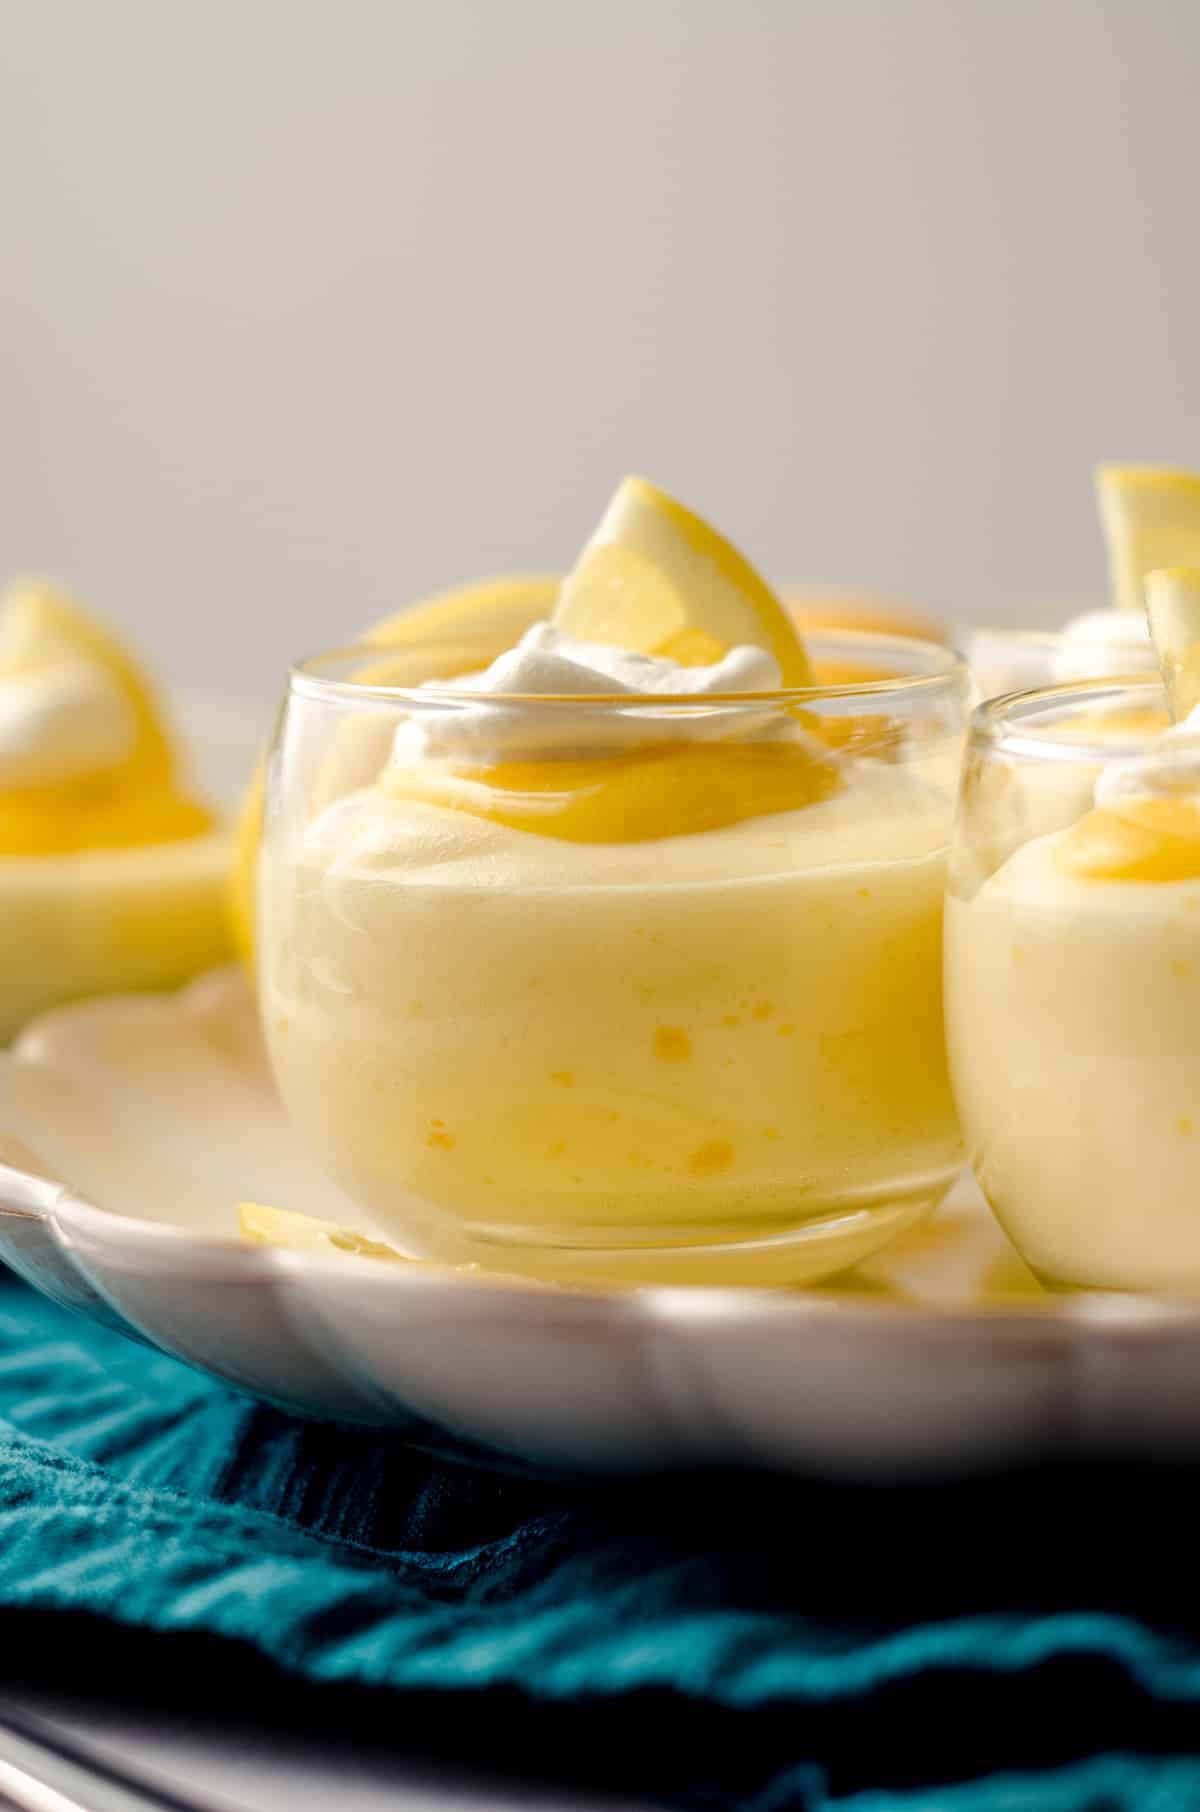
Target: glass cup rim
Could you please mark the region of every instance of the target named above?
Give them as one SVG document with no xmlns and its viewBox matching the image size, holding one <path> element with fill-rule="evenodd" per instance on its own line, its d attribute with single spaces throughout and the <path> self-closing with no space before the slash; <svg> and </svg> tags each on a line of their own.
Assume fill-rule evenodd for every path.
<svg viewBox="0 0 1200 1812">
<path fill-rule="evenodd" d="M 1034 760 L 1096 764 L 1138 757 L 1156 751 L 1162 733 L 1123 740 L 1117 750 L 1111 741 L 1065 736 L 1060 730 L 1017 721 L 1019 713 L 1061 703 L 1132 702 L 1130 695 L 1163 698 L 1163 683 L 1160 674 L 1148 671 L 1099 678 L 1079 679 L 1028 689 L 1019 689 L 982 702 L 972 712 L 968 729 L 972 746 Z"/>
<path fill-rule="evenodd" d="M 806 648 L 839 646 L 886 656 L 923 658 L 927 669 L 871 680 L 752 692 L 655 694 L 618 693 L 546 694 L 478 690 L 433 682 L 405 687 L 331 676 L 319 671 L 321 665 L 430 651 L 458 645 L 449 637 L 396 644 L 352 643 L 310 654 L 290 663 L 288 671 L 288 694 L 317 700 L 425 707 L 434 702 L 456 704 L 513 704 L 531 708 L 563 707 L 593 710 L 645 709 L 648 702 L 666 711 L 717 706 L 784 706 L 842 699 L 895 697 L 904 694 L 935 692 L 948 684 L 965 694 L 970 672 L 963 656 L 952 646 L 920 638 L 849 629 L 813 631 L 803 636 Z"/>
</svg>

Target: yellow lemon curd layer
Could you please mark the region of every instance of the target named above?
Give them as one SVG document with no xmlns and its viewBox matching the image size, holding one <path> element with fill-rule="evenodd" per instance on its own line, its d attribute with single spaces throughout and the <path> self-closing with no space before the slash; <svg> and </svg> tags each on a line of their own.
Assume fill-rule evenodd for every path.
<svg viewBox="0 0 1200 1812">
<path fill-rule="evenodd" d="M 584 785 L 552 807 L 574 821 L 572 835 L 529 832 L 547 794 L 513 812 L 465 810 L 436 796 L 369 786 L 325 809 L 295 851 L 265 864 L 259 975 L 271 1054 L 289 1111 L 351 1194 L 433 1256 L 457 1261 L 503 1239 L 507 1269 L 522 1246 L 648 1245 L 759 1237 L 843 1210 L 938 1197 L 954 1173 L 959 1151 L 945 1068 L 940 996 L 941 904 L 948 804 L 931 789 L 887 764 L 857 763 L 844 786 L 813 799 L 813 765 L 780 765 L 797 792 L 783 808 L 655 837 L 646 801 L 661 784 L 678 806 L 674 755 L 626 763 L 615 796 L 598 805 Z M 623 841 L 593 840 L 597 825 L 623 814 L 641 829 Z M 747 750 L 721 750 L 734 776 Z M 715 774 L 718 764 L 704 751 L 693 773 Z M 451 791 L 481 784 L 453 776 Z"/>
<path fill-rule="evenodd" d="M 1058 864 L 1065 874 L 1083 879 L 1118 881 L 1169 882 L 1200 879 L 1200 801 L 1184 797 L 1134 797 L 1099 806 L 1065 832 L 1057 851 Z"/>
<path fill-rule="evenodd" d="M 1200 1289 L 1200 1221 L 1195 1210 L 1200 1141 L 1200 829 L 1190 803 L 1161 799 L 1129 801 L 1094 811 L 1073 829 L 1036 839 L 1016 852 L 970 899 L 947 900 L 947 1026 L 954 1084 L 969 1152 L 990 1203 L 1023 1254 L 1047 1280 L 1106 1288 Z"/>
<path fill-rule="evenodd" d="M 425 760 L 409 766 L 390 765 L 379 784 L 391 798 L 438 805 L 516 829 L 580 843 L 628 843 L 691 835 L 807 806 L 831 794 L 839 783 L 836 767 L 803 742 L 767 741 L 732 745 L 681 744 L 578 760 L 511 761 L 473 768 Z"/>
</svg>

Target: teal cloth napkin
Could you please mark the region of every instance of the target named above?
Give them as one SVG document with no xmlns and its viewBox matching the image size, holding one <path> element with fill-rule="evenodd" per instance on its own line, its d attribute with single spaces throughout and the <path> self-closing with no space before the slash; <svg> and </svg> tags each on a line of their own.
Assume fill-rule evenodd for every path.
<svg viewBox="0 0 1200 1812">
<path fill-rule="evenodd" d="M 1194 1560 L 1200 1515 L 1200 1470 L 1066 1469 L 936 1488 L 848 1487 L 727 1475 L 613 1484 L 540 1483 L 444 1464 L 385 1437 L 300 1423 L 74 1316 L 5 1278 L 0 1298 L 0 1671 L 147 1700 L 175 1699 L 431 1753 L 608 1787 L 678 1806 L 770 1812 L 1175 1812 L 1200 1805 L 1200 1621 Z"/>
</svg>

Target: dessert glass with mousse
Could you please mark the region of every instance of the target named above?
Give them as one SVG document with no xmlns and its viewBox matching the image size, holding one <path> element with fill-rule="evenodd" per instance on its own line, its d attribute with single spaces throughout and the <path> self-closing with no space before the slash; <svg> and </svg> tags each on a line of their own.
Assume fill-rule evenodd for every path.
<svg viewBox="0 0 1200 1812">
<path fill-rule="evenodd" d="M 941 994 L 941 903 L 966 680 L 954 655 L 928 644 L 876 636 L 814 638 L 813 654 L 875 676 L 817 687 L 795 628 L 749 566 L 705 524 L 641 481 L 625 481 L 547 620 L 478 672 L 478 649 L 447 641 L 325 656 L 295 669 L 269 769 L 256 960 L 268 1044 L 286 1107 L 324 1164 L 385 1230 L 423 1257 L 577 1281 L 806 1282 L 853 1262 L 929 1211 L 953 1180 L 961 1154 L 946 1072 Z"/>
<path fill-rule="evenodd" d="M 1057 687 L 982 706 L 972 723 L 946 907 L 946 1006 L 951 1069 L 968 1152 L 986 1197 L 1023 1256 L 1049 1286 L 1195 1292 L 1200 1289 L 1200 1221 L 1195 1210 L 1200 1133 L 1200 721 L 1175 698 L 1176 726 L 1115 750 L 1093 727 L 1110 708 L 1165 714 L 1162 682 L 1146 678 Z M 1059 823 L 1046 829 L 1050 799 L 1060 802 Z"/>
</svg>

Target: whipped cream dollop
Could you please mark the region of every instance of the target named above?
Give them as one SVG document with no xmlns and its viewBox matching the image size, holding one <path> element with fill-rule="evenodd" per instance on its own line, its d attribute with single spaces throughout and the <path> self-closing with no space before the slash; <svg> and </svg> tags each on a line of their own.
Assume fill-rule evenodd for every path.
<svg viewBox="0 0 1200 1812">
<path fill-rule="evenodd" d="M 138 730 L 132 704 L 117 682 L 100 668 L 75 659 L 43 666 L 24 674 L 0 676 L 0 790 L 45 786 L 78 780 L 122 763 L 134 752 Z"/>
<path fill-rule="evenodd" d="M 1174 795 L 1200 794 L 1200 705 L 1187 718 L 1163 731 L 1154 750 L 1142 755 L 1115 760 L 1106 765 L 1095 785 L 1095 801 L 1098 806 L 1111 805 L 1121 800 L 1166 797 Z"/>
<path fill-rule="evenodd" d="M 1054 680 L 1095 679 L 1157 669 L 1157 658 L 1151 638 L 1147 615 L 1142 611 L 1106 608 L 1086 612 L 1068 621 L 1061 632 L 1062 644 L 1052 658 Z"/>
<path fill-rule="evenodd" d="M 781 689 L 781 669 L 771 653 L 753 646 L 737 646 L 712 665 L 690 666 L 612 646 L 574 641 L 548 623 L 539 623 L 481 673 L 453 683 L 429 683 L 420 689 L 430 697 L 396 733 L 392 762 L 403 766 L 430 759 L 457 759 L 484 764 L 549 756 L 565 758 L 611 753 L 659 742 L 798 732 L 793 724 L 755 702 L 655 708 L 653 701 L 767 693 Z M 610 710 L 591 710 L 579 701 L 595 696 L 630 702 Z"/>
</svg>

